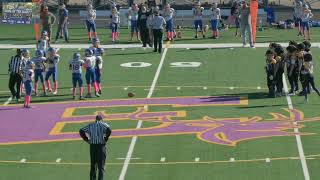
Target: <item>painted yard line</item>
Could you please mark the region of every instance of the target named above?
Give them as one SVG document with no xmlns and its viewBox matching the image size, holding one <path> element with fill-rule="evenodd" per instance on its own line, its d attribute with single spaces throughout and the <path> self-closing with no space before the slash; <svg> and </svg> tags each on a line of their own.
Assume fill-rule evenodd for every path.
<svg viewBox="0 0 320 180">
<path fill-rule="evenodd" d="M 300 133 L 298 128 L 294 128 L 295 135 L 298 149 L 300 159 L 303 171 L 304 177 L 305 180 L 310 180 L 309 170 L 308 169 L 306 159 L 304 152 L 302 143 L 301 138 L 302 137 L 298 134 Z M 291 98 L 288 93 L 289 93 L 288 88 L 288 87 L 285 75 L 283 73 L 283 82 L 284 88 L 286 95 L 286 97 L 289 109 L 292 110 L 294 109 L 293 106 Z"/>
<path fill-rule="evenodd" d="M 8 105 L 12 100 L 12 97 L 7 98 L 9 99 L 4 103 L 4 105 Z"/>
<path fill-rule="evenodd" d="M 115 159 L 122 160 L 127 159 L 125 158 L 117 158 Z M 131 158 L 131 160 L 135 159 L 138 160 L 142 158 Z"/>
<path fill-rule="evenodd" d="M 26 159 L 24 158 L 20 160 L 20 163 L 25 163 L 26 161 Z"/>
<path fill-rule="evenodd" d="M 207 164 L 227 163 L 231 163 L 231 159 L 229 160 L 222 160 L 224 161 L 216 160 L 211 160 L 195 162 L 196 161 L 169 161 L 165 162 L 166 158 L 162 157 L 159 162 L 133 162 L 129 164 L 132 165 L 171 165 L 188 164 L 192 165 Z M 87 162 L 59 162 L 61 163 L 42 161 L 27 161 L 25 160 L 24 164 L 31 164 L 52 165 L 82 165 L 87 166 L 91 164 Z M 232 163 L 247 163 L 254 162 L 252 163 L 259 162 L 265 162 L 267 161 L 265 160 L 269 158 L 256 158 L 258 159 L 238 159 L 236 162 L 235 159 Z M 298 160 L 301 158 L 299 157 L 273 157 L 275 158 L 270 158 L 269 157 L 270 161 L 291 160 Z M 0 160 L 0 163 L 5 164 L 19 164 L 22 162 L 20 161 Z M 310 155 L 306 156 L 306 159 L 316 159 L 320 157 L 320 154 L 316 154 L 314 155 Z M 122 167 L 123 163 L 121 162 L 108 162 L 108 165 L 121 165 Z"/>
<path fill-rule="evenodd" d="M 137 139 L 137 136 L 134 136 L 131 141 L 123 166 L 119 177 L 119 180 L 124 180 L 130 161 Z M 153 93 L 157 82 L 160 74 L 160 72 L 163 66 L 166 54 L 167 53 L 169 44 L 167 44 L 166 47 L 165 47 L 158 67 L 151 85 L 147 98 L 151 98 L 151 97 Z M 142 122 L 140 119 L 137 124 L 136 129 L 137 129 L 141 128 L 142 124 Z M 147 109 L 147 106 L 144 106 L 144 109 Z"/>
<path fill-rule="evenodd" d="M 56 163 L 60 163 L 62 159 L 61 158 L 57 158 L 56 161 Z"/>
</svg>

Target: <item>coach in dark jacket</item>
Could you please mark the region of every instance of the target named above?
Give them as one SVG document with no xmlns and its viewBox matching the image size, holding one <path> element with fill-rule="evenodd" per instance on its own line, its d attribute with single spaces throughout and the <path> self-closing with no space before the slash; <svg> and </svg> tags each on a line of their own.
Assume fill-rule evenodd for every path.
<svg viewBox="0 0 320 180">
<path fill-rule="evenodd" d="M 105 167 L 106 153 L 106 143 L 108 139 L 111 134 L 111 130 L 110 126 L 106 123 L 102 121 L 102 116 L 98 115 L 96 117 L 96 121 L 80 129 L 79 133 L 83 140 L 89 144 L 90 144 L 90 153 L 91 163 L 90 176 L 90 180 L 96 180 L 96 169 L 98 166 L 98 180 L 103 180 L 103 178 L 105 170 L 104 165 Z"/>
<path fill-rule="evenodd" d="M 20 100 L 20 88 L 22 81 L 22 69 L 21 71 L 22 63 L 21 50 L 17 48 L 16 55 L 11 57 L 11 59 L 9 63 L 9 67 L 8 71 L 10 75 L 9 82 L 9 88 L 11 92 L 12 96 L 12 99 L 16 98 L 17 102 Z M 16 90 L 15 88 L 16 85 Z"/>
<path fill-rule="evenodd" d="M 149 30 L 147 25 L 147 21 L 149 14 L 149 13 L 144 5 L 142 5 L 140 9 L 142 10 L 140 12 L 139 10 L 138 21 L 138 27 L 140 32 L 141 40 L 143 44 L 143 47 L 146 47 L 147 44 L 151 47 L 149 35 Z"/>
</svg>

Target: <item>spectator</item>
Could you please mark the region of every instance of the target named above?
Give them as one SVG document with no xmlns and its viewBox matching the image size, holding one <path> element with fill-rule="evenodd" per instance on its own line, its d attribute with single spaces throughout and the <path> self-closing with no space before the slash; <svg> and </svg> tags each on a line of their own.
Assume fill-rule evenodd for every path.
<svg viewBox="0 0 320 180">
<path fill-rule="evenodd" d="M 252 35 L 251 18 L 250 12 L 250 8 L 246 2 L 245 1 L 242 5 L 240 12 L 240 24 L 242 39 L 243 46 L 246 46 L 247 42 L 247 35 L 249 38 L 250 47 L 254 48 L 253 38 Z"/>
<path fill-rule="evenodd" d="M 60 4 L 59 7 L 59 16 L 58 27 L 56 35 L 56 37 L 55 41 L 58 42 L 58 38 L 61 30 L 62 30 L 64 35 L 65 41 L 65 42 L 69 43 L 68 27 L 67 26 L 69 13 L 64 4 Z"/>
<path fill-rule="evenodd" d="M 50 12 L 49 13 L 48 6 L 44 6 L 42 11 L 41 12 L 40 16 L 42 24 L 42 32 L 46 31 L 48 34 L 48 40 L 49 38 L 48 42 L 50 43 L 52 30 L 52 26 L 54 25 L 56 19 L 54 15 Z"/>
</svg>

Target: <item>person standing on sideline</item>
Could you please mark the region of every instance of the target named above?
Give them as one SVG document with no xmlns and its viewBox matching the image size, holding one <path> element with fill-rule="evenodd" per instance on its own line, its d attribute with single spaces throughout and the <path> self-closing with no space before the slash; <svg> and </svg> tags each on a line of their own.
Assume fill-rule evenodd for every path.
<svg viewBox="0 0 320 180">
<path fill-rule="evenodd" d="M 313 15 L 307 4 L 306 3 L 303 7 L 303 10 L 301 18 L 301 22 L 302 30 L 304 38 L 304 40 L 311 40 L 310 35 L 310 27 L 309 23 L 311 19 L 313 16 Z"/>
<path fill-rule="evenodd" d="M 245 1 L 242 5 L 240 12 L 240 24 L 241 32 L 243 47 L 245 47 L 247 43 L 247 35 L 249 38 L 250 47 L 254 48 L 254 46 L 252 34 L 251 17 L 250 12 L 250 8 L 246 2 Z"/>
<path fill-rule="evenodd" d="M 48 40 L 49 38 L 48 42 L 50 43 L 52 31 L 52 27 L 54 24 L 56 20 L 55 16 L 50 12 L 49 13 L 48 6 L 44 6 L 43 11 L 42 11 L 40 16 L 42 23 L 42 32 L 46 31 L 48 34 Z"/>
<path fill-rule="evenodd" d="M 201 7 L 201 2 L 199 1 L 194 5 L 196 6 L 192 9 L 193 13 L 194 22 L 195 34 L 195 38 L 198 38 L 198 32 L 201 32 L 204 39 L 205 37 L 203 27 L 203 23 L 202 18 L 204 9 L 205 8 Z"/>
<path fill-rule="evenodd" d="M 147 24 L 147 21 L 149 14 L 147 11 L 146 7 L 143 4 L 141 7 L 141 12 L 139 13 L 138 20 L 138 27 L 140 31 L 141 40 L 143 45 L 142 47 L 146 47 L 146 46 L 148 43 L 151 48 L 149 36 L 149 32 Z"/>
<path fill-rule="evenodd" d="M 110 26 L 112 34 L 112 42 L 114 42 L 118 40 L 119 36 L 118 32 L 118 28 L 120 23 L 120 15 L 116 7 L 112 8 L 112 14 L 110 15 L 111 21 Z"/>
<path fill-rule="evenodd" d="M 137 4 L 133 4 L 131 8 L 129 9 L 128 14 L 131 18 L 131 32 L 130 37 L 131 37 L 130 41 L 133 41 L 133 37 L 136 32 L 136 34 L 137 40 L 140 41 L 139 34 L 139 30 L 137 24 L 138 16 L 139 8 Z"/>
<path fill-rule="evenodd" d="M 151 9 L 150 9 L 146 11 L 150 14 L 149 15 L 146 22 L 149 33 L 149 38 L 150 44 L 149 44 L 151 48 L 153 45 L 153 34 L 152 23 L 154 16 L 153 10 Z"/>
<path fill-rule="evenodd" d="M 22 81 L 22 64 L 21 49 L 17 49 L 16 54 L 16 55 L 11 57 L 11 59 L 9 63 L 9 67 L 8 72 L 10 74 L 9 83 L 9 88 L 12 95 L 12 99 L 16 98 L 16 101 L 19 102 L 20 100 L 20 88 Z M 16 90 L 14 87 L 16 84 Z"/>
<path fill-rule="evenodd" d="M 98 180 L 103 180 L 103 177 L 105 172 L 106 150 L 106 143 L 108 140 L 112 132 L 110 127 L 107 123 L 103 122 L 103 120 L 102 116 L 98 115 L 96 117 L 96 121 L 80 129 L 79 133 L 83 140 L 89 144 L 90 144 L 90 157 L 91 161 L 90 176 L 90 180 L 95 180 L 96 178 L 96 170 L 98 166 Z"/>
<path fill-rule="evenodd" d="M 151 24 L 153 31 L 154 48 L 154 52 L 158 52 L 157 51 L 160 53 L 162 52 L 162 48 L 163 34 L 163 30 L 166 23 L 165 19 L 161 16 L 159 15 L 159 11 L 155 11 L 154 14 L 155 16 L 152 21 Z"/>
<path fill-rule="evenodd" d="M 212 33 L 212 37 L 213 39 L 217 39 L 219 36 L 219 28 L 218 30 L 219 22 L 220 18 L 221 20 L 220 8 L 217 7 L 217 3 L 213 3 L 212 5 L 211 12 L 211 21 Z"/>
<path fill-rule="evenodd" d="M 167 41 L 173 41 L 174 37 L 174 29 L 173 18 L 174 12 L 175 12 L 173 8 L 171 8 L 170 4 L 167 4 L 164 9 L 163 13 L 162 13 L 166 21 L 166 27 L 167 37 Z"/>
<path fill-rule="evenodd" d="M 68 28 L 67 26 L 69 13 L 64 4 L 60 4 L 59 7 L 60 11 L 59 9 L 59 16 L 58 27 L 56 35 L 55 41 L 58 42 L 58 38 L 60 34 L 61 29 L 62 30 L 64 35 L 65 41 L 65 42 L 69 43 Z"/>
<path fill-rule="evenodd" d="M 93 38 L 97 38 L 96 27 L 95 18 L 96 20 L 96 10 L 94 10 L 92 4 L 88 4 L 87 7 L 87 11 L 86 24 L 88 32 L 89 41 L 91 42 Z"/>
<path fill-rule="evenodd" d="M 303 5 L 301 1 L 297 1 L 299 2 L 295 2 L 294 10 L 293 14 L 296 26 L 298 30 L 298 36 L 302 36 L 302 31 L 301 22 L 302 18 L 301 20 L 303 10 L 302 5 Z"/>
</svg>

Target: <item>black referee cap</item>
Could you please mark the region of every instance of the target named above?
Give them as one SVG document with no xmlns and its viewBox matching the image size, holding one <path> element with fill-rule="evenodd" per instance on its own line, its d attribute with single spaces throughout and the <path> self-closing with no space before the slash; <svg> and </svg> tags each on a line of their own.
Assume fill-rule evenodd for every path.
<svg viewBox="0 0 320 180">
<path fill-rule="evenodd" d="M 101 115 L 97 115 L 96 118 L 97 121 L 103 120 L 103 117 Z"/>
</svg>

